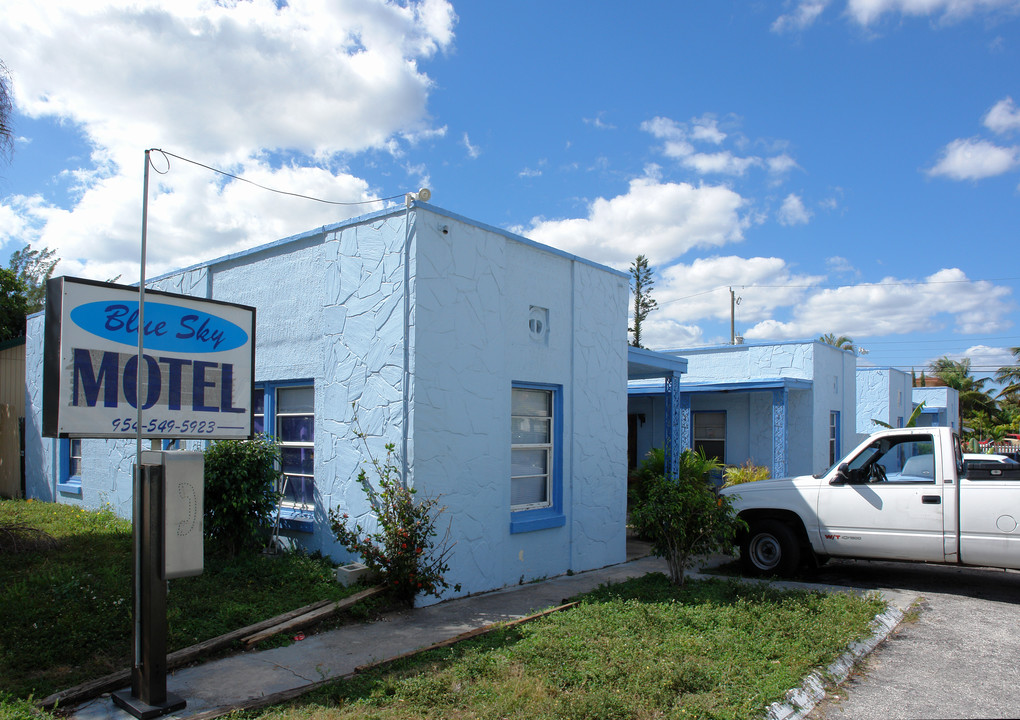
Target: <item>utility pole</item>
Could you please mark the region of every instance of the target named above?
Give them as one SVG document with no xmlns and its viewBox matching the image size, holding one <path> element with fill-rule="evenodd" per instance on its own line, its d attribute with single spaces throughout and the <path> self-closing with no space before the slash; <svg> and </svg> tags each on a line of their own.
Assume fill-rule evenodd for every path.
<svg viewBox="0 0 1020 720">
<path fill-rule="evenodd" d="M 740 303 L 740 298 L 736 297 L 732 287 L 729 288 L 731 304 L 731 345 L 736 345 L 735 324 L 735 306 Z"/>
</svg>

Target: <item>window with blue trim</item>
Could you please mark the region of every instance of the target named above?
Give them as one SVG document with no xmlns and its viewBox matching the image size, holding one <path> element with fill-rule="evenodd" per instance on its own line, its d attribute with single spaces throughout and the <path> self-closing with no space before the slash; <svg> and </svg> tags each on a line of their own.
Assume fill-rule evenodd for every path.
<svg viewBox="0 0 1020 720">
<path fill-rule="evenodd" d="M 82 438 L 67 438 L 59 440 L 60 464 L 60 477 L 58 481 L 58 488 L 60 492 L 80 495 L 82 491 L 81 469 L 82 461 Z"/>
<path fill-rule="evenodd" d="M 314 517 L 314 387 L 310 380 L 272 383 L 258 383 L 254 391 L 253 404 L 253 428 L 255 433 L 269 433 L 275 437 L 280 446 L 282 459 L 281 516 L 287 525 L 295 529 L 309 530 Z"/>
<path fill-rule="evenodd" d="M 565 521 L 562 511 L 562 394 L 559 386 L 514 383 L 512 387 L 511 408 L 511 455 L 510 486 L 511 532 L 520 532 L 564 525 Z"/>
<path fill-rule="evenodd" d="M 829 463 L 832 467 L 842 456 L 840 438 L 840 415 L 839 411 L 830 411 L 829 434 L 829 446 L 830 454 Z"/>
</svg>

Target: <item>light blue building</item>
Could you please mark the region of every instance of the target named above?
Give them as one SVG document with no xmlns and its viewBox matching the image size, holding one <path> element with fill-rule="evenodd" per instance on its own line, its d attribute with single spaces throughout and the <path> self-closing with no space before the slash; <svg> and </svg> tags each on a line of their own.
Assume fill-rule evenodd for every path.
<svg viewBox="0 0 1020 720">
<path fill-rule="evenodd" d="M 872 421 L 878 421 L 894 428 L 904 427 L 913 412 L 915 405 L 913 398 L 912 378 L 909 373 L 892 368 L 872 367 L 859 367 L 856 374 L 857 420 L 857 433 L 863 437 L 882 429 L 881 425 Z"/>
<path fill-rule="evenodd" d="M 676 428 L 677 442 L 681 448 L 699 448 L 730 466 L 748 462 L 769 467 L 772 477 L 822 472 L 847 451 L 856 440 L 855 358 L 853 353 L 816 341 L 767 344 L 744 344 L 674 350 L 669 353 L 687 359 L 686 375 L 669 385 L 660 380 L 634 380 L 629 383 L 628 419 L 631 438 L 629 460 L 632 467 L 652 448 L 664 446 L 668 428 Z"/>
<path fill-rule="evenodd" d="M 857 393 L 858 433 L 863 437 L 882 428 L 871 420 L 879 420 L 895 428 L 903 427 L 919 404 L 925 403 L 916 421 L 917 426 L 935 426 L 948 427 L 956 431 L 960 431 L 959 412 L 959 394 L 957 390 L 943 386 L 913 387 L 913 374 L 892 368 L 868 367 L 859 367 L 857 371 Z"/>
<path fill-rule="evenodd" d="M 943 386 L 912 387 L 912 396 L 915 407 L 923 402 L 924 407 L 916 423 L 920 426 L 929 426 L 948 427 L 959 433 L 962 429 L 959 408 L 959 390 Z"/>
<path fill-rule="evenodd" d="M 395 443 L 406 477 L 420 492 L 441 496 L 455 544 L 448 579 L 468 594 L 547 576 L 605 566 L 625 560 L 628 275 L 418 201 L 319 229 L 162 276 L 150 283 L 156 289 L 254 306 L 257 312 L 255 367 L 257 425 L 280 438 L 288 487 L 282 507 L 286 536 L 306 548 L 349 559 L 329 531 L 330 509 L 367 519 L 370 509 L 356 478 L 367 454 L 352 425 L 356 416 L 376 457 L 383 457 L 385 443 Z M 54 440 L 41 437 L 43 316 L 29 318 L 27 350 L 26 468 L 28 497 L 93 507 L 109 503 L 121 516 L 130 517 L 133 440 Z M 674 359 L 651 355 L 633 366 L 642 377 L 672 375 L 683 367 Z"/>
</svg>

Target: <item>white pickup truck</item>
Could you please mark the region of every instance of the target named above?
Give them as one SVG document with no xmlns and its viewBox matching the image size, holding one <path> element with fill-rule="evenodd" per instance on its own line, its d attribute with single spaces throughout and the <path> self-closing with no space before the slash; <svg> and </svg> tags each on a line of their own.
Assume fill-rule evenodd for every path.
<svg viewBox="0 0 1020 720">
<path fill-rule="evenodd" d="M 918 561 L 1020 569 L 1020 468 L 1000 463 L 964 460 L 959 439 L 949 428 L 929 427 L 878 431 L 822 475 L 752 482 L 723 489 L 722 494 L 733 496 L 735 509 L 749 527 L 740 537 L 740 555 L 746 572 L 790 576 L 804 563 L 820 564 L 830 557 Z"/>
</svg>

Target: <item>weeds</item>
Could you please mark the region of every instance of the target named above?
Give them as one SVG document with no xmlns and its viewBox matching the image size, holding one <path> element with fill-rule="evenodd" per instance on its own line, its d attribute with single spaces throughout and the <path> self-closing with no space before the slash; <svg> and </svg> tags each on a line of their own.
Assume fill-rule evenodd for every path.
<svg viewBox="0 0 1020 720">
<path fill-rule="evenodd" d="M 4 622 L 0 624 L 0 673 L 4 690 L 21 699 L 33 693 L 38 697 L 131 666 L 132 573 L 131 525 L 108 509 L 90 511 L 73 506 L 23 501 L 0 501 L 0 525 L 9 525 L 13 520 L 51 536 L 55 543 L 14 554 L 0 554 L 0 607 L 4 607 Z M 169 651 L 174 651 L 322 599 L 339 599 L 359 590 L 342 588 L 335 581 L 332 564 L 324 558 L 287 554 L 278 557 L 256 556 L 232 559 L 215 555 L 207 557 L 203 575 L 170 581 L 167 610 Z"/>
</svg>

